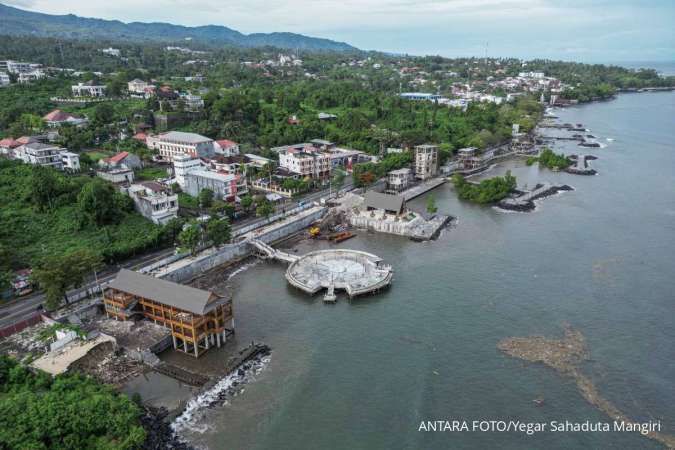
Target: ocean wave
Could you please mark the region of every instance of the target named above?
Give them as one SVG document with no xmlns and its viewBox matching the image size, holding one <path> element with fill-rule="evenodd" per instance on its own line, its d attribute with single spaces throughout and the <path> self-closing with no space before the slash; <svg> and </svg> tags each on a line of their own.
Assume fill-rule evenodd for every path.
<svg viewBox="0 0 675 450">
<path fill-rule="evenodd" d="M 253 267 L 258 264 L 259 260 L 255 260 L 255 261 L 245 264 L 232 271 L 228 276 L 227 279 L 228 281 L 238 274 L 243 272 Z"/>
<path fill-rule="evenodd" d="M 244 386 L 255 380 L 257 375 L 266 367 L 270 360 L 270 355 L 262 355 L 245 362 L 231 374 L 220 379 L 214 386 L 198 395 L 190 400 L 181 414 L 171 424 L 172 429 L 179 435 L 185 431 L 203 433 L 207 431 L 209 427 L 204 420 L 206 410 L 217 405 L 227 405 L 230 399 L 244 392 Z"/>
</svg>

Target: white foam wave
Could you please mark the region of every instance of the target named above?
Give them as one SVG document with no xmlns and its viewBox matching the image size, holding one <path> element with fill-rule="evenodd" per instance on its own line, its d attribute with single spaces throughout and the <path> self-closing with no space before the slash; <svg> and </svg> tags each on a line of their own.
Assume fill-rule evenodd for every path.
<svg viewBox="0 0 675 450">
<path fill-rule="evenodd" d="M 241 273 L 258 264 L 258 260 L 255 260 L 255 261 L 245 264 L 239 267 L 230 273 L 227 278 L 228 281 L 240 273 Z"/>
<path fill-rule="evenodd" d="M 172 429 L 179 435 L 185 431 L 203 433 L 207 431 L 210 427 L 203 421 L 205 410 L 218 404 L 227 405 L 230 399 L 244 392 L 243 386 L 248 383 L 254 381 L 256 376 L 266 367 L 270 360 L 270 355 L 255 358 L 246 362 L 238 369 L 231 374 L 220 379 L 214 386 L 198 395 L 190 400 L 181 414 L 175 419 L 171 425 Z"/>
</svg>

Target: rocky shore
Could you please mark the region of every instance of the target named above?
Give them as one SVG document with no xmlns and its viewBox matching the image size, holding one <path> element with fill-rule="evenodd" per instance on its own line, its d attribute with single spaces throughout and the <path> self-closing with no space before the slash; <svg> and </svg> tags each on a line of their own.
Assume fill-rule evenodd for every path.
<svg viewBox="0 0 675 450">
<path fill-rule="evenodd" d="M 509 197 L 498 202 L 497 207 L 504 210 L 520 212 L 532 212 L 536 207 L 535 200 L 551 196 L 562 191 L 573 191 L 574 189 L 568 185 L 553 185 L 546 183 L 544 184 L 539 184 L 531 191 L 518 191 L 515 196 Z"/>
<path fill-rule="evenodd" d="M 552 339 L 541 336 L 521 337 L 514 337 L 503 339 L 497 344 L 497 348 L 509 356 L 530 362 L 542 363 L 554 369 L 560 374 L 574 379 L 578 389 L 585 400 L 603 412 L 615 421 L 633 425 L 638 423 L 631 419 L 608 400 L 602 397 L 591 379 L 582 373 L 580 364 L 589 359 L 589 351 L 587 347 L 585 338 L 581 332 L 565 323 L 563 339 Z M 654 431 L 649 431 L 641 435 L 659 442 L 671 449 L 675 449 L 675 436 Z"/>
</svg>

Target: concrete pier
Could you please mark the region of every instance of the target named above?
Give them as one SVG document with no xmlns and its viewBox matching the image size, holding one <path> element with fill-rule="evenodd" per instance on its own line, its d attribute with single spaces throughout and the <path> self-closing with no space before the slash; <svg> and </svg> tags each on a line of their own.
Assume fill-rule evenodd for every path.
<svg viewBox="0 0 675 450">
<path fill-rule="evenodd" d="M 598 158 L 592 155 L 570 155 L 569 158 L 573 160 L 574 164 L 565 169 L 566 172 L 574 174 L 583 175 L 593 175 L 597 174 L 597 171 L 591 168 L 588 163 L 588 160 L 593 160 Z"/>
<path fill-rule="evenodd" d="M 523 212 L 528 212 L 534 210 L 536 206 L 534 200 L 553 195 L 561 191 L 569 191 L 574 189 L 567 185 L 553 185 L 549 183 L 538 184 L 532 191 L 527 192 L 527 191 L 515 197 L 509 197 L 499 202 L 497 206 L 502 209 Z"/>
</svg>

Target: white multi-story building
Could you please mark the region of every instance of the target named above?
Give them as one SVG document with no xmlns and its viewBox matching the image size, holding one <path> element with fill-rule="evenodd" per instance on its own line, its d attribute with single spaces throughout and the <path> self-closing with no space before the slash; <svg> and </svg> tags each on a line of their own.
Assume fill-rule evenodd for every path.
<svg viewBox="0 0 675 450">
<path fill-rule="evenodd" d="M 145 81 L 139 79 L 135 79 L 128 82 L 127 89 L 130 94 L 135 94 L 139 95 L 144 96 L 146 92 L 146 89 L 150 87 L 151 85 Z"/>
<path fill-rule="evenodd" d="M 194 170 L 201 169 L 202 165 L 201 160 L 190 155 L 186 154 L 174 155 L 173 160 L 174 174 L 177 182 L 183 190 L 186 182 L 185 178 L 187 174 Z"/>
<path fill-rule="evenodd" d="M 63 169 L 70 172 L 79 172 L 81 168 L 80 167 L 79 154 L 75 153 L 65 150 L 60 152 L 62 164 Z"/>
<path fill-rule="evenodd" d="M 25 84 L 45 78 L 46 76 L 45 72 L 40 69 L 34 69 L 34 70 L 18 73 L 18 82 L 21 84 Z"/>
<path fill-rule="evenodd" d="M 76 85 L 73 85 L 71 88 L 73 96 L 78 97 L 101 97 L 105 96 L 106 86 L 102 85 L 96 85 L 92 82 L 83 83 L 81 82 Z"/>
<path fill-rule="evenodd" d="M 31 142 L 19 146 L 14 151 L 15 158 L 19 159 L 28 164 L 38 165 L 55 168 L 59 170 L 63 170 L 63 164 L 60 152 L 64 150 L 57 146 L 35 142 Z"/>
<path fill-rule="evenodd" d="M 201 96 L 197 95 L 189 94 L 180 94 L 180 100 L 182 100 L 185 106 L 185 110 L 193 112 L 199 111 L 204 108 L 204 101 Z"/>
<path fill-rule="evenodd" d="M 8 86 L 11 82 L 11 80 L 9 76 L 6 72 L 0 72 L 0 87 Z"/>
<path fill-rule="evenodd" d="M 438 146 L 425 144 L 426 145 L 419 145 L 415 147 L 415 159 L 414 163 L 415 169 L 415 174 L 416 178 L 424 180 L 435 176 L 438 170 Z"/>
<path fill-rule="evenodd" d="M 24 72 L 28 72 L 32 70 L 38 66 L 30 63 L 7 60 L 0 63 L 0 69 L 5 70 L 10 73 L 15 74 L 19 74 Z"/>
<path fill-rule="evenodd" d="M 412 176 L 412 170 L 409 168 L 404 168 L 395 170 L 388 172 L 387 177 L 387 192 L 392 193 L 397 193 L 403 191 L 409 187 Z"/>
<path fill-rule="evenodd" d="M 214 152 L 214 143 L 212 139 L 193 133 L 175 131 L 171 131 L 155 136 L 148 136 L 146 140 L 147 147 L 152 150 L 157 150 L 160 156 L 167 161 L 172 162 L 174 157 L 178 155 L 187 154 L 199 158 L 212 156 Z"/>
<path fill-rule="evenodd" d="M 178 196 L 171 193 L 169 189 L 157 182 L 144 182 L 130 185 L 127 191 L 128 195 L 132 198 L 139 213 L 148 219 L 157 224 L 163 225 L 172 219 L 177 217 L 178 209 Z"/>
<path fill-rule="evenodd" d="M 101 49 L 100 51 L 105 54 L 116 57 L 120 57 L 121 56 L 121 52 L 120 49 L 118 49 L 110 47 L 111 48 Z"/>
<path fill-rule="evenodd" d="M 331 171 L 331 158 L 329 153 L 323 152 L 309 152 L 292 148 L 279 153 L 279 163 L 280 167 L 284 168 L 294 173 L 304 177 L 317 178 L 325 178 L 329 176 Z"/>
<path fill-rule="evenodd" d="M 228 174 L 201 169 L 195 169 L 185 174 L 185 192 L 196 198 L 203 189 L 208 189 L 214 192 L 216 198 L 222 199 L 228 201 L 234 200 L 238 192 L 237 189 L 239 183 L 240 175 Z"/>
</svg>

